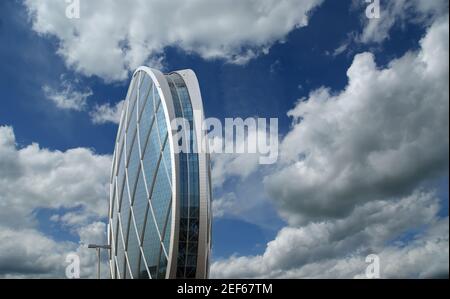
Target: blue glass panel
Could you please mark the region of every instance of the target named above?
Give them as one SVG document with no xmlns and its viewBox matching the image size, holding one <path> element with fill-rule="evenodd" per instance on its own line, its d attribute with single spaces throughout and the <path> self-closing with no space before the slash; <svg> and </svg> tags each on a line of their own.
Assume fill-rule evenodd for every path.
<svg viewBox="0 0 450 299">
<path fill-rule="evenodd" d="M 147 219 L 145 231 L 143 244 L 143 248 L 146 260 L 152 277 L 155 277 L 158 260 L 160 239 L 159 238 L 154 221 L 152 217 L 150 209 L 149 208 Z"/>
<path fill-rule="evenodd" d="M 124 279 L 129 278 L 130 278 L 129 273 L 127 262 L 125 264 L 123 277 Z"/>
<path fill-rule="evenodd" d="M 132 198 L 134 194 L 134 189 L 137 182 L 137 176 L 140 170 L 140 158 L 139 153 L 138 142 L 136 138 L 135 140 L 132 149 L 129 161 L 128 168 L 128 176 L 129 186 L 131 194 Z M 132 200 L 134 199 L 133 197 Z"/>
<path fill-rule="evenodd" d="M 150 278 L 148 274 L 146 266 L 144 260 L 145 262 L 145 258 L 142 256 L 142 252 L 141 250 L 141 254 L 139 276 L 140 279 L 146 279 Z"/>
<path fill-rule="evenodd" d="M 145 174 L 146 178 L 147 186 L 149 188 L 149 192 L 151 192 L 151 188 L 153 180 L 153 178 L 155 175 L 160 153 L 159 143 L 157 135 L 156 130 L 152 130 L 148 142 L 144 155 L 143 161 Z"/>
<path fill-rule="evenodd" d="M 110 188 L 110 200 L 109 207 L 111 211 L 112 215 L 113 215 L 117 208 L 116 199 L 116 177 L 114 176 L 111 181 Z"/>
<path fill-rule="evenodd" d="M 125 234 L 124 237 L 126 237 L 126 234 L 128 230 L 129 210 L 130 205 L 128 195 L 128 188 L 125 187 L 124 190 L 122 199 L 121 214 L 121 218 L 123 233 Z M 124 239 L 125 241 L 126 243 L 126 239 Z"/>
<path fill-rule="evenodd" d="M 180 117 L 184 116 L 182 114 L 180 102 L 176 88 L 171 77 L 172 76 L 167 76 L 169 86 L 173 100 L 174 109 L 176 117 Z"/>
<path fill-rule="evenodd" d="M 120 126 L 119 130 L 120 130 L 118 134 L 117 144 L 121 145 L 123 143 L 124 139 L 126 126 L 125 117 L 125 112 L 123 112 L 122 116 L 121 114 Z M 126 100 L 125 102 L 122 109 L 124 111 L 126 111 L 126 106 L 127 108 L 128 103 Z"/>
<path fill-rule="evenodd" d="M 118 202 L 118 206 L 116 210 L 116 211 L 120 210 L 120 205 L 123 192 L 122 192 L 125 180 L 125 154 L 123 150 L 120 155 L 119 165 L 119 169 L 117 177 L 118 191 L 118 198 L 117 196 Z"/>
<path fill-rule="evenodd" d="M 123 267 L 125 262 L 124 248 L 123 246 L 121 234 L 120 228 L 117 233 L 117 262 L 118 262 L 117 266 L 119 270 L 120 276 L 123 277 L 124 271 Z"/>
<path fill-rule="evenodd" d="M 118 155 L 119 155 L 118 145 L 116 143 L 114 150 L 113 159 L 112 157 L 113 164 L 113 168 L 110 177 L 110 182 L 112 182 L 113 178 L 115 178 L 117 170 Z"/>
<path fill-rule="evenodd" d="M 160 259 L 158 274 L 157 278 L 160 279 L 164 279 L 166 275 L 167 267 L 167 260 L 163 253 L 161 256 L 161 261 Z"/>
<path fill-rule="evenodd" d="M 135 142 L 137 145 L 136 128 L 136 117 L 133 122 L 135 123 L 134 130 L 127 133 L 127 159 L 131 158 L 130 157 L 132 148 Z"/>
<path fill-rule="evenodd" d="M 164 110 L 162 106 L 158 109 L 157 116 L 157 123 L 159 132 L 161 148 L 164 142 L 165 137 L 167 134 L 167 126 L 165 118 Z"/>
<path fill-rule="evenodd" d="M 151 94 L 145 104 L 143 112 L 141 116 L 141 118 L 139 126 L 139 134 L 141 145 L 141 146 L 142 151 L 147 141 L 148 134 L 153 124 L 154 115 L 153 114 L 154 110 L 153 97 Z"/>
<path fill-rule="evenodd" d="M 183 117 L 190 122 L 190 136 L 189 153 L 182 153 L 178 154 L 179 162 L 179 177 L 180 175 L 179 186 L 180 219 L 179 236 L 179 244 L 177 262 L 177 277 L 184 278 L 195 278 L 197 254 L 196 256 L 198 237 L 199 189 L 198 156 L 196 153 L 196 138 L 193 123 L 193 112 L 188 91 L 182 78 L 177 74 L 172 74 L 167 76 L 173 99 L 174 99 L 174 107 L 177 117 Z"/>
<path fill-rule="evenodd" d="M 116 236 L 118 231 L 118 216 L 117 218 L 118 212 L 118 208 L 116 207 L 112 215 L 111 224 L 113 232 L 113 236 L 114 242 L 118 242 L 115 240 L 117 240 Z M 115 197 L 114 201 L 116 202 L 117 200 Z M 114 248 L 115 252 L 117 249 L 118 248 Z M 116 246 L 116 244 L 113 245 Z"/>
<path fill-rule="evenodd" d="M 139 257 L 140 252 L 139 247 L 138 237 L 134 226 L 133 223 L 130 223 L 129 233 L 128 240 L 127 249 L 127 253 L 131 270 L 133 277 L 138 277 L 139 273 L 138 267 Z"/>
<path fill-rule="evenodd" d="M 160 167 L 157 176 L 155 186 L 153 193 L 151 197 L 151 202 L 154 212 L 157 224 L 160 232 L 163 232 L 166 217 L 166 213 L 171 200 L 172 193 L 168 178 L 166 174 L 164 169 Z"/>
<path fill-rule="evenodd" d="M 168 139 L 166 139 L 166 142 L 163 153 L 164 161 L 166 168 L 167 173 L 170 179 L 171 179 L 172 171 L 172 164 L 170 152 L 170 147 Z"/>
<path fill-rule="evenodd" d="M 153 90 L 154 106 L 154 111 L 157 111 L 157 107 L 161 106 L 161 102 L 160 97 L 158 90 L 155 85 Z"/>
<path fill-rule="evenodd" d="M 139 109 L 139 115 L 144 105 L 147 100 L 148 96 L 151 91 L 151 86 L 152 82 L 150 77 L 145 73 L 143 73 L 143 77 L 139 91 L 139 103 L 138 101 Z"/>
<path fill-rule="evenodd" d="M 128 129 L 130 121 L 132 118 L 130 116 L 134 110 L 137 98 L 137 92 L 138 88 L 136 87 L 140 86 L 138 84 L 139 74 L 137 74 L 133 83 L 134 85 L 129 97 L 128 103 L 127 126 L 126 126 Z"/>
<path fill-rule="evenodd" d="M 118 223 L 116 215 L 115 214 L 111 221 L 111 224 L 113 228 L 113 232 L 112 237 L 113 235 L 112 249 L 113 249 L 112 254 L 115 255 L 117 254 L 117 249 L 118 251 L 117 244 L 117 237 L 118 227 Z"/>
<path fill-rule="evenodd" d="M 141 237 L 142 233 L 144 224 L 144 219 L 147 211 L 146 211 L 148 203 L 147 194 L 145 189 L 144 180 L 144 179 L 141 171 L 141 174 L 138 179 L 137 187 L 136 189 L 134 202 L 133 206 L 133 210 L 135 215 L 136 225 L 139 234 Z"/>
<path fill-rule="evenodd" d="M 172 209 L 170 205 L 168 208 L 168 210 L 169 216 L 168 214 L 166 228 L 163 241 L 164 247 L 167 253 L 169 253 L 170 245 L 171 226 L 172 224 Z"/>
</svg>

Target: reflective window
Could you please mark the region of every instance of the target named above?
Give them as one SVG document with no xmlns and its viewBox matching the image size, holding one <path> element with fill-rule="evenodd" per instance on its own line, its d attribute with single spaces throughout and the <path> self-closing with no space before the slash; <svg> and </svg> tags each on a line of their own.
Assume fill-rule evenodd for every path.
<svg viewBox="0 0 450 299">
<path fill-rule="evenodd" d="M 134 191 L 136 186 L 137 181 L 137 177 L 140 171 L 140 158 L 138 144 L 137 139 L 135 139 L 135 140 L 129 160 L 128 169 L 128 179 L 131 196 L 130 196 L 133 202 Z"/>
<path fill-rule="evenodd" d="M 170 184 L 167 177 L 166 171 L 161 165 L 159 169 L 155 183 L 155 187 L 152 194 L 151 199 L 151 204 L 153 208 L 155 215 L 156 221 L 160 232 L 162 232 L 164 228 L 165 221 L 168 210 L 171 203 L 172 191 L 170 187 Z"/>
<path fill-rule="evenodd" d="M 171 206 L 167 209 L 169 209 L 168 214 L 166 220 L 166 225 L 165 230 L 163 233 L 163 244 L 165 249 L 167 253 L 169 252 L 170 244 L 171 225 L 172 224 L 171 222 L 172 218 L 171 217 L 172 213 L 172 209 Z"/>
<path fill-rule="evenodd" d="M 154 110 L 153 95 L 154 90 L 152 88 L 152 92 L 145 103 L 143 111 L 141 115 L 140 123 L 139 126 L 139 130 L 141 146 L 141 150 L 144 151 L 144 147 L 147 142 L 148 136 L 149 133 L 153 125 L 154 119 L 153 114 Z"/>
<path fill-rule="evenodd" d="M 139 108 L 138 112 L 140 116 L 143 107 L 144 107 L 147 100 L 151 91 L 152 83 L 151 84 L 151 79 L 149 76 L 145 75 L 143 75 L 143 79 L 142 79 L 140 88 L 139 89 L 139 100 L 138 102 Z"/>
<path fill-rule="evenodd" d="M 150 208 L 148 211 L 143 243 L 144 255 L 152 278 L 155 278 L 159 255 L 159 250 L 160 246 L 159 237 L 155 223 Z"/>
<path fill-rule="evenodd" d="M 130 122 L 134 117 L 131 116 L 134 110 L 135 113 L 135 107 L 137 99 L 138 88 L 139 86 L 139 81 L 137 81 L 142 79 L 141 76 L 142 72 L 139 72 L 139 74 L 137 74 L 133 83 L 134 83 L 134 87 L 131 92 L 128 101 L 127 99 L 128 104 L 127 115 L 127 130 L 125 131 L 129 131 L 130 123 Z"/>
<path fill-rule="evenodd" d="M 121 212 L 120 211 L 121 220 L 120 218 L 123 231 L 124 240 L 126 243 L 126 237 L 128 229 L 129 212 L 130 204 L 128 194 L 128 188 L 125 187 L 122 199 Z"/>
<path fill-rule="evenodd" d="M 137 277 L 139 274 L 138 270 L 139 264 L 138 265 L 139 259 L 139 245 L 137 233 L 133 221 L 130 222 L 129 231 L 127 249 L 127 254 L 129 263 L 133 277 Z"/>
<path fill-rule="evenodd" d="M 179 188 L 180 192 L 179 196 L 180 210 L 179 244 L 178 248 L 177 267 L 177 278 L 195 278 L 196 273 L 197 251 L 199 223 L 199 185 L 198 158 L 196 146 L 196 138 L 193 123 L 193 115 L 192 106 L 188 91 L 182 78 L 177 74 L 172 74 L 167 76 L 174 103 L 174 109 L 177 117 L 181 117 L 189 121 L 190 127 L 190 136 L 189 153 L 178 153 L 179 161 Z"/>
<path fill-rule="evenodd" d="M 160 145 L 162 149 L 163 145 L 165 138 L 167 134 L 167 128 L 164 111 L 163 107 L 160 107 L 160 108 L 157 113 L 157 123 L 159 136 L 160 140 Z"/>
<path fill-rule="evenodd" d="M 116 242 L 111 251 L 117 260 L 117 267 L 121 278 L 131 277 L 138 278 L 165 278 L 167 273 L 168 255 L 171 243 L 172 221 L 172 201 L 177 199 L 180 211 L 178 253 L 175 258 L 176 266 L 176 277 L 181 278 L 194 278 L 196 274 L 199 232 L 199 163 L 196 151 L 196 140 L 192 106 L 187 87 L 180 75 L 174 74 L 166 76 L 172 96 L 175 117 L 182 117 L 188 120 L 190 125 L 190 137 L 189 152 L 178 154 L 178 166 L 179 172 L 177 181 L 179 193 L 177 198 L 172 198 L 172 162 L 167 123 L 164 104 L 161 100 L 157 87 L 145 72 L 140 72 L 133 79 L 124 107 L 126 111 L 123 115 L 119 131 L 114 155 L 115 163 L 111 180 L 113 186 L 111 194 L 117 205 L 112 207 L 111 223 L 112 237 Z M 122 243 L 122 233 L 125 243 L 126 248 Z"/>
<path fill-rule="evenodd" d="M 122 235 L 120 227 L 120 225 L 119 224 L 119 228 L 116 234 L 117 238 L 117 267 L 120 277 L 123 278 L 124 271 L 123 267 L 125 262 L 125 257 L 123 244 L 122 239 Z"/>
<path fill-rule="evenodd" d="M 160 151 L 159 144 L 156 130 L 152 130 L 144 155 L 143 164 L 144 162 L 144 169 L 148 191 L 150 192 L 152 191 L 153 181 L 156 174 L 156 168 L 158 165 L 160 155 Z"/>
<path fill-rule="evenodd" d="M 144 178 L 141 171 L 141 175 L 139 176 L 135 194 L 134 199 L 133 208 L 137 230 L 139 234 L 139 236 L 143 236 L 142 235 L 145 217 L 147 210 L 148 201 L 144 183 Z"/>
<path fill-rule="evenodd" d="M 125 181 L 125 165 L 124 167 L 125 161 L 125 155 L 124 151 L 121 151 L 119 162 L 119 168 L 117 178 L 118 190 L 117 197 L 118 202 L 117 203 L 118 205 L 116 211 L 119 211 L 120 209 L 120 204 L 123 192 L 123 188 Z M 123 148 L 123 147 L 124 146 L 120 147 Z"/>
</svg>

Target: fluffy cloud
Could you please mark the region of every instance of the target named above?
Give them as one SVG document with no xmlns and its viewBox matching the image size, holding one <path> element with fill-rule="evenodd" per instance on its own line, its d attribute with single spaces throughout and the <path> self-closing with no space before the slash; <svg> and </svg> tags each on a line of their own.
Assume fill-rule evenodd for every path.
<svg viewBox="0 0 450 299">
<path fill-rule="evenodd" d="M 106 224 L 102 222 L 94 222 L 79 229 L 77 234 L 80 239 L 80 243 L 70 242 L 57 242 L 50 237 L 35 229 L 17 229 L 0 226 L 0 278 L 61 278 L 65 277 L 66 267 L 70 264 L 66 259 L 69 255 L 76 254 L 80 259 L 80 278 L 95 278 L 97 274 L 97 257 L 95 251 L 87 248 L 87 244 L 105 242 L 106 238 Z M 108 273 L 108 267 L 104 257 L 102 258 L 102 277 L 107 277 Z"/>
<path fill-rule="evenodd" d="M 66 110 L 70 110 L 81 111 L 85 109 L 87 105 L 87 99 L 94 94 L 91 89 L 87 88 L 83 90 L 80 90 L 77 85 L 78 85 L 78 81 L 71 82 L 62 76 L 61 79 L 61 89 L 56 89 L 46 85 L 43 88 L 44 93 L 47 98 L 55 104 L 58 108 Z"/>
<path fill-rule="evenodd" d="M 239 133 L 235 132 L 233 127 L 229 126 L 232 122 L 225 124 L 225 139 L 221 136 L 210 136 L 209 147 L 211 153 L 212 163 L 212 181 L 215 188 L 221 188 L 226 181 L 232 178 L 237 178 L 244 180 L 254 173 L 258 171 L 261 165 L 271 165 L 276 163 L 278 159 L 279 146 L 278 123 L 271 121 L 262 125 L 256 118 L 254 123 L 248 120 L 248 122 L 242 121 L 242 123 L 236 120 L 236 128 L 243 129 Z M 248 124 L 248 126 L 241 126 L 241 124 Z"/>
<path fill-rule="evenodd" d="M 11 127 L 0 127 L 0 163 L 1 167 L 0 178 L 0 200 L 2 207 L 13 207 L 18 214 L 12 215 L 10 209 L 0 209 L 0 223 L 7 219 L 11 221 L 20 216 L 18 220 L 22 221 L 27 218 L 28 211 L 38 208 L 74 208 L 82 206 L 87 210 L 103 217 L 107 214 L 107 193 L 109 189 L 109 173 L 111 157 L 94 154 L 91 150 L 84 148 L 71 149 L 65 152 L 55 151 L 40 148 L 38 144 L 34 144 L 18 149 L 15 140 L 15 136 Z"/>
<path fill-rule="evenodd" d="M 228 193 L 223 196 L 219 198 L 214 198 L 212 205 L 212 209 L 214 218 L 220 218 L 236 210 L 239 206 L 239 202 L 237 199 L 236 195 L 233 193 Z"/>
<path fill-rule="evenodd" d="M 212 181 L 215 188 L 221 187 L 227 180 L 233 177 L 244 179 L 257 170 L 259 165 L 258 158 L 258 154 L 228 154 L 225 153 L 221 154 L 212 154 Z"/>
<path fill-rule="evenodd" d="M 348 71 L 349 83 L 345 90 L 338 93 L 322 88 L 311 93 L 308 99 L 302 99 L 289 114 L 294 118 L 294 126 L 281 145 L 281 165 L 278 171 L 266 178 L 266 185 L 271 195 L 279 204 L 284 215 L 293 223 L 303 223 L 308 220 L 332 217 L 344 217 L 357 205 L 371 200 L 402 196 L 409 193 L 415 186 L 430 178 L 448 172 L 449 132 L 448 49 L 448 17 L 435 24 L 421 42 L 421 51 L 408 53 L 399 59 L 391 61 L 387 68 L 381 69 L 376 66 L 373 55 L 369 53 L 357 55 Z"/>
<path fill-rule="evenodd" d="M 90 113 L 91 118 L 93 123 L 96 124 L 104 124 L 108 123 L 119 124 L 121 116 L 123 104 L 124 104 L 124 101 L 120 101 L 114 105 L 109 104 L 97 105 L 94 108 Z"/>
<path fill-rule="evenodd" d="M 93 277 L 95 272 L 95 253 L 85 247 L 88 242 L 101 243 L 105 238 L 105 224 L 98 221 L 107 214 L 108 196 L 108 183 L 111 157 L 98 155 L 87 149 L 81 148 L 69 150 L 65 152 L 55 151 L 40 148 L 36 143 L 22 148 L 18 148 L 12 127 L 0 127 L 0 196 L 0 277 L 64 277 L 67 254 L 74 252 L 80 256 L 82 277 Z M 51 217 L 53 221 L 59 221 L 80 238 L 80 243 L 55 241 L 49 236 L 37 230 L 38 225 L 35 212 L 39 209 L 61 209 L 73 209 L 77 211 Z"/>
<path fill-rule="evenodd" d="M 96 75 L 108 80 L 124 80 L 129 71 L 144 63 L 151 64 L 160 64 L 164 48 L 171 46 L 179 47 L 188 52 L 196 53 L 207 59 L 220 58 L 236 63 L 244 63 L 263 51 L 267 51 L 273 43 L 282 39 L 293 29 L 307 25 L 309 13 L 323 1 L 321 0 L 254 0 L 250 1 L 228 0 L 172 1 L 156 0 L 152 1 L 142 0 L 124 1 L 114 0 L 81 1 L 81 19 L 69 20 L 65 14 L 67 4 L 63 0 L 43 1 L 23 0 L 33 21 L 33 28 L 38 34 L 56 36 L 60 42 L 58 52 L 65 60 L 67 65 L 86 75 Z"/>
<path fill-rule="evenodd" d="M 278 156 L 278 148 L 279 146 L 277 125 L 269 129 L 261 127 L 249 130 L 242 136 L 238 134 L 233 136 L 226 134 L 224 139 L 219 137 L 211 138 L 210 143 L 210 151 L 217 151 L 211 155 L 212 159 L 212 180 L 215 197 L 212 204 L 214 217 L 218 218 L 223 217 L 233 217 L 242 218 L 249 222 L 257 224 L 261 226 L 267 226 L 269 222 L 265 217 L 267 208 L 273 210 L 273 206 L 261 186 L 261 173 L 271 168 L 274 165 L 260 165 L 261 161 L 272 162 L 276 163 Z M 229 146 L 235 144 L 235 153 L 225 153 L 225 145 Z M 250 149 L 250 145 L 257 145 L 260 144 L 268 145 L 258 148 Z M 239 200 L 239 198 L 246 198 L 246 201 Z M 228 189 L 231 184 L 233 186 L 232 190 Z"/>
<path fill-rule="evenodd" d="M 364 278 L 367 265 L 365 259 L 370 254 L 378 254 L 381 264 L 381 278 L 416 278 L 449 277 L 449 218 L 438 216 L 443 207 L 434 193 L 420 187 L 424 181 L 448 175 L 449 129 L 448 56 L 449 52 L 448 29 L 448 15 L 433 24 L 421 42 L 421 49 L 394 60 L 385 68 L 376 67 L 372 53 L 358 54 L 348 71 L 349 82 L 345 90 L 336 93 L 324 88 L 315 91 L 306 99 L 301 100 L 289 114 L 294 118 L 293 126 L 281 144 L 281 160 L 275 172 L 266 176 L 265 184 L 273 199 L 278 205 L 282 214 L 289 222 L 267 246 L 264 254 L 253 256 L 233 256 L 213 263 L 211 273 L 217 278 Z"/>
<path fill-rule="evenodd" d="M 417 192 L 394 203 L 387 201 L 371 202 L 359 207 L 348 217 L 344 219 L 311 223 L 302 227 L 286 227 L 280 231 L 275 239 L 268 244 L 264 254 L 256 256 L 233 257 L 213 263 L 211 273 L 216 278 L 342 278 L 364 278 L 367 265 L 365 259 L 370 254 L 377 254 L 380 258 L 380 273 L 382 278 L 414 277 L 419 278 L 441 277 L 448 275 L 448 218 L 439 219 L 435 216 L 439 208 L 438 201 L 432 194 Z M 407 242 L 395 240 L 398 236 L 425 226 L 429 229 L 416 235 L 413 241 Z"/>
<path fill-rule="evenodd" d="M 435 0 L 431 1 L 427 0 L 397 0 L 395 1 L 380 1 L 381 5 L 380 10 L 380 18 L 370 19 L 363 17 L 365 21 L 365 26 L 359 38 L 360 41 L 366 43 L 371 42 L 380 43 L 389 38 L 390 30 L 396 25 L 408 22 L 412 23 L 423 22 L 428 23 L 432 22 L 435 18 L 443 16 L 448 10 L 448 0 Z M 359 5 L 367 5 L 369 4 L 359 3 Z"/>
<path fill-rule="evenodd" d="M 17 230 L 9 228 L 0 227 L 0 277 L 18 277 L 32 275 L 35 277 L 42 277 L 56 275 L 53 277 L 63 276 L 65 253 L 74 250 L 74 245 L 67 243 L 58 243 L 36 230 L 32 229 Z"/>
</svg>

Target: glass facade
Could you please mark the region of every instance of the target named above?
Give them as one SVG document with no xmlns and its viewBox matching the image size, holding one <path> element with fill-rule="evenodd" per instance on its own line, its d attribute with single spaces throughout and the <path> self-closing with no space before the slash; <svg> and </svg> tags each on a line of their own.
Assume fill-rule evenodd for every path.
<svg viewBox="0 0 450 299">
<path fill-rule="evenodd" d="M 199 220 L 199 184 L 198 155 L 194 147 L 196 143 L 196 139 L 193 121 L 193 111 L 191 102 L 187 88 L 181 76 L 177 74 L 172 74 L 167 77 L 173 100 L 175 113 L 176 117 L 183 118 L 189 122 L 190 132 L 187 132 L 189 137 L 189 145 L 187 153 L 179 153 L 180 181 L 180 214 L 179 239 L 177 267 L 177 278 L 195 278 L 196 272 Z"/>
<path fill-rule="evenodd" d="M 188 87 L 180 74 L 176 73 L 156 77 L 151 69 L 140 68 L 133 77 L 123 109 L 115 146 L 111 179 L 108 237 L 111 247 L 110 256 L 111 278 L 206 278 L 208 274 L 210 243 L 210 183 L 209 156 L 205 155 L 205 163 L 200 165 L 197 150 L 198 142 L 194 127 L 193 107 Z M 190 123 L 190 132 L 185 132 L 190 138 L 188 153 L 173 153 L 171 130 L 168 126 L 172 118 L 185 118 Z M 203 173 L 207 173 L 206 179 L 201 180 L 199 174 L 202 167 Z M 201 183 L 208 191 L 202 196 L 200 190 Z M 201 228 L 201 216 L 208 217 Z M 201 209 L 206 209 L 205 213 L 201 213 Z M 203 233 L 206 237 L 200 238 Z"/>
</svg>

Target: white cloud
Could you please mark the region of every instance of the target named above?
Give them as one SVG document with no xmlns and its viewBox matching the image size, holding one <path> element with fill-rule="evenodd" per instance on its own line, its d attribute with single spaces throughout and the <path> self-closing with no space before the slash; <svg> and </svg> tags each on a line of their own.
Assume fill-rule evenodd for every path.
<svg viewBox="0 0 450 299">
<path fill-rule="evenodd" d="M 372 53 L 358 54 L 348 72 L 349 82 L 344 91 L 334 93 L 325 88 L 314 91 L 308 99 L 304 99 L 289 113 L 294 119 L 293 126 L 281 144 L 281 160 L 276 171 L 266 176 L 265 183 L 273 199 L 289 222 L 267 246 L 264 254 L 253 256 L 235 256 L 214 262 L 211 271 L 214 278 L 365 278 L 366 255 L 377 254 L 381 261 L 381 277 L 386 278 L 414 278 L 449 277 L 449 218 L 440 218 L 439 213 L 442 209 L 439 198 L 420 187 L 422 182 L 441 176 L 448 176 L 449 128 L 448 58 L 449 50 L 448 17 L 436 21 L 429 29 L 419 51 L 407 53 L 402 58 L 394 60 L 384 69 L 377 68 Z"/>
<path fill-rule="evenodd" d="M 71 82 L 66 79 L 62 75 L 61 80 L 61 89 L 55 89 L 47 85 L 44 86 L 43 89 L 45 96 L 54 103 L 57 107 L 61 109 L 68 110 L 83 111 L 86 107 L 88 98 L 93 95 L 92 89 L 88 88 L 81 90 L 78 87 L 78 81 Z"/>
<path fill-rule="evenodd" d="M 66 243 L 59 243 L 44 235 L 38 231 L 33 229 L 27 229 L 19 230 L 0 226 L 0 277 L 26 277 L 31 276 L 36 277 L 63 277 L 64 271 L 65 254 L 75 249 L 74 244 Z"/>
<path fill-rule="evenodd" d="M 258 154 L 224 154 L 213 154 L 212 157 L 213 166 L 212 167 L 212 178 L 213 186 L 217 188 L 221 187 L 227 180 L 233 177 L 244 179 L 258 169 L 259 162 L 258 161 Z"/>
<path fill-rule="evenodd" d="M 365 24 L 364 28 L 359 38 L 360 42 L 367 43 L 371 42 L 380 43 L 389 38 L 390 30 L 396 25 L 401 25 L 405 23 L 424 23 L 428 25 L 435 19 L 444 15 L 448 12 L 448 0 L 435 0 L 431 1 L 427 0 L 397 0 L 395 1 L 381 1 L 380 15 L 380 19 L 369 19 L 364 16 Z M 360 5 L 368 5 L 362 2 Z"/>
<path fill-rule="evenodd" d="M 0 165 L 2 165 L 0 173 L 0 199 L 1 205 L 11 207 L 17 211 L 18 215 L 11 215 L 11 209 L 0 209 L 0 222 L 6 219 L 13 221 L 12 216 L 20 216 L 17 220 L 22 221 L 28 217 L 28 213 L 36 208 L 74 208 L 82 206 L 88 211 L 104 217 L 107 213 L 109 182 L 109 175 L 111 156 L 97 155 L 90 150 L 85 148 L 72 149 L 65 152 L 55 151 L 40 148 L 38 144 L 34 143 L 23 148 L 17 148 L 13 131 L 11 127 L 0 127 L 0 152 L 5 154 L 0 155 Z"/>
<path fill-rule="evenodd" d="M 435 216 L 438 210 L 438 200 L 431 194 L 417 192 L 411 196 L 394 202 L 388 201 L 370 202 L 354 210 L 350 216 L 344 219 L 310 223 L 302 227 L 286 227 L 279 232 L 275 240 L 269 242 L 264 254 L 255 256 L 233 256 L 227 259 L 214 262 L 211 271 L 213 278 L 350 278 L 365 277 L 366 264 L 365 259 L 368 254 L 377 254 L 381 259 L 381 278 L 419 278 L 440 277 L 448 275 L 448 218 L 440 220 Z M 391 242 L 401 234 L 424 226 L 431 227 L 410 242 Z"/>
<path fill-rule="evenodd" d="M 126 78 L 129 71 L 144 63 L 151 65 L 160 64 L 165 47 L 172 46 L 179 47 L 187 52 L 196 53 L 206 59 L 221 58 L 234 63 L 244 63 L 270 48 L 272 44 L 283 39 L 293 29 L 307 25 L 309 15 L 314 8 L 321 4 L 322 0 L 277 0 L 251 1 L 227 0 L 171 1 L 157 0 L 151 1 L 143 0 L 123 1 L 99 0 L 82 2 L 80 19 L 72 20 L 65 17 L 66 3 L 58 0 L 48 1 L 25 0 L 24 2 L 32 19 L 34 29 L 38 34 L 56 36 L 60 42 L 58 52 L 65 60 L 67 65 L 79 72 L 89 76 L 96 75 L 107 80 L 122 80 Z"/>
<path fill-rule="evenodd" d="M 272 128 L 268 131 L 262 127 L 255 127 L 255 130 L 246 130 L 245 136 L 233 135 L 226 134 L 225 139 L 216 136 L 209 141 L 212 161 L 212 180 L 214 188 L 221 188 L 225 182 L 232 178 L 237 178 L 241 180 L 245 180 L 260 169 L 262 158 L 267 158 L 276 162 L 278 158 L 278 131 Z M 234 149 L 233 153 L 229 153 L 226 149 L 231 147 L 234 144 Z M 267 148 L 259 147 L 260 143 L 267 145 Z"/>
<path fill-rule="evenodd" d="M 76 254 L 80 259 L 80 278 L 96 278 L 97 272 L 97 256 L 94 250 L 86 248 L 89 243 L 104 244 L 106 227 L 105 223 L 99 222 L 95 222 L 80 229 L 78 233 L 80 239 L 79 243 L 71 242 L 55 241 L 50 237 L 35 229 L 17 229 L 0 226 L 0 278 L 65 278 L 66 267 L 70 264 L 65 259 L 70 254 Z M 102 261 L 102 277 L 108 277 L 108 267 L 103 256 Z"/>
<path fill-rule="evenodd" d="M 17 146 L 12 127 L 0 127 L 0 191 L 0 251 L 0 277 L 42 277 L 59 278 L 64 277 L 66 263 L 65 259 L 67 254 L 74 252 L 80 256 L 82 277 L 95 277 L 96 253 L 86 248 L 88 242 L 101 243 L 105 238 L 105 224 L 98 220 L 107 214 L 110 162 L 111 156 L 97 155 L 88 149 L 82 148 L 74 149 L 64 152 L 41 149 L 37 143 L 21 148 Z M 38 225 L 35 213 L 37 209 L 73 209 L 77 212 L 68 212 L 63 215 L 52 215 L 49 219 L 63 225 L 80 238 L 80 243 L 56 241 L 37 229 Z"/>
<path fill-rule="evenodd" d="M 98 219 L 99 215 L 96 213 L 91 211 L 87 211 L 83 208 L 76 211 L 71 211 L 61 214 L 63 215 L 55 214 L 50 217 L 51 221 L 56 223 L 61 226 L 61 228 L 65 227 L 74 230 L 84 226 L 88 224 L 93 220 Z"/>
<path fill-rule="evenodd" d="M 448 48 L 448 17 L 436 23 L 421 42 L 421 51 L 408 53 L 399 59 L 391 61 L 387 68 L 381 69 L 375 64 L 373 55 L 369 53 L 357 55 L 348 71 L 349 84 L 344 91 L 334 93 L 325 88 L 312 92 L 308 99 L 301 100 L 289 114 L 295 119 L 292 129 L 282 141 L 280 155 L 282 160 L 277 171 L 264 179 L 272 197 L 280 206 L 282 212 L 294 225 L 311 220 L 332 217 L 345 217 L 356 205 L 375 199 L 403 196 L 423 181 L 448 172 L 449 133 Z"/>
<path fill-rule="evenodd" d="M 109 104 L 97 105 L 94 108 L 90 113 L 91 118 L 93 123 L 96 124 L 103 124 L 108 123 L 119 124 L 123 107 L 124 101 L 120 101 L 114 105 Z"/>
<path fill-rule="evenodd" d="M 219 198 L 214 198 L 212 205 L 213 217 L 216 219 L 220 218 L 234 211 L 239 207 L 239 203 L 234 193 L 228 193 L 223 196 Z"/>
<path fill-rule="evenodd" d="M 215 153 L 211 154 L 212 162 L 212 176 L 213 192 L 215 196 L 212 204 L 214 217 L 218 218 L 225 217 L 239 218 L 251 223 L 259 225 L 263 227 L 269 226 L 272 222 L 267 219 L 267 210 L 273 210 L 273 206 L 270 200 L 261 186 L 261 174 L 265 171 L 271 169 L 273 165 L 260 165 L 261 158 L 266 157 L 278 157 L 278 134 L 277 130 L 265 130 L 261 127 L 255 131 L 251 130 L 247 131 L 246 136 L 233 136 L 226 134 L 225 139 L 216 136 L 210 140 L 210 150 L 213 150 L 225 152 L 225 143 L 229 146 L 234 144 L 235 148 L 235 153 Z M 250 145 L 257 145 L 259 142 L 272 145 L 270 147 L 254 152 Z M 273 213 L 269 216 L 273 218 L 277 214 Z M 229 186 L 233 186 L 231 191 Z M 240 199 L 245 197 L 245 201 Z"/>
</svg>

